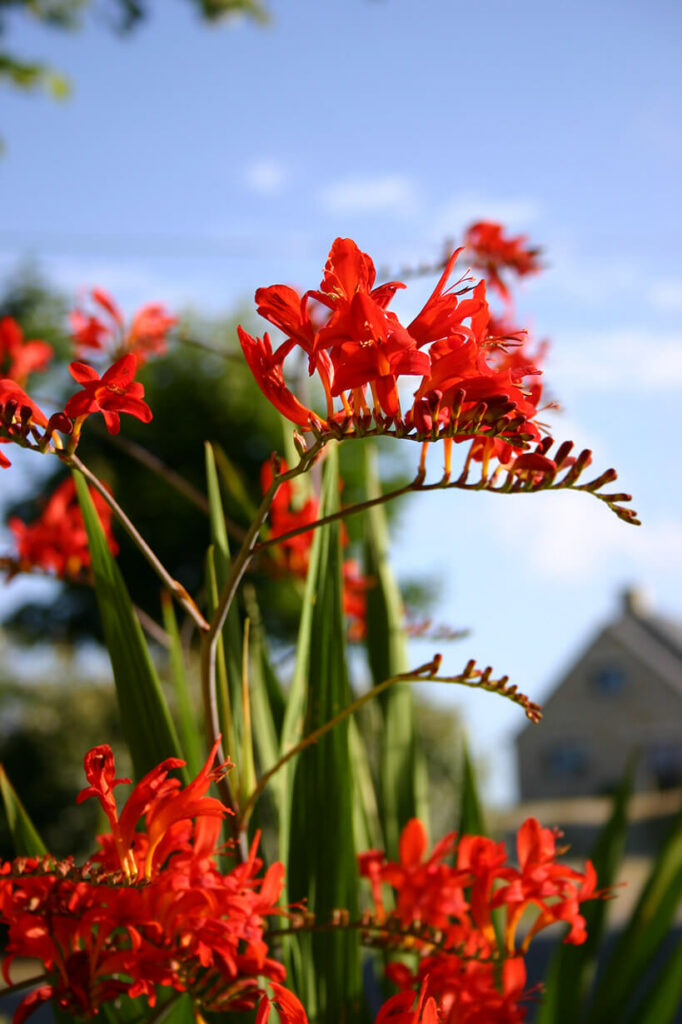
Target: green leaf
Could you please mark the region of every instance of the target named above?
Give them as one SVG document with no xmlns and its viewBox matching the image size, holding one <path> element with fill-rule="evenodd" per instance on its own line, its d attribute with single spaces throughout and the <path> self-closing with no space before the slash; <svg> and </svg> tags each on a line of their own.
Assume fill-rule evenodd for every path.
<svg viewBox="0 0 682 1024">
<path fill-rule="evenodd" d="M 39 857 L 48 852 L 38 833 L 5 772 L 4 767 L 0 764 L 0 790 L 7 817 L 9 829 L 16 855 L 20 856 Z"/>
<path fill-rule="evenodd" d="M 96 594 L 105 641 L 110 657 L 117 694 L 123 734 L 130 752 L 136 778 L 140 778 L 167 757 L 181 757 L 181 751 L 173 723 L 138 620 L 119 569 L 110 552 L 86 482 L 79 472 L 74 472 L 74 479 L 88 536 Z M 185 768 L 182 776 L 189 781 Z"/>
<path fill-rule="evenodd" d="M 379 698 L 383 719 L 380 754 L 380 800 L 381 819 L 388 857 L 397 857 L 400 832 L 410 818 L 419 817 L 428 825 L 428 806 L 425 765 L 414 727 L 414 702 L 410 683 L 398 683 Z M 367 510 L 365 522 L 365 573 L 374 583 L 367 592 L 367 649 L 374 685 L 408 670 L 407 646 L 403 625 L 403 612 L 401 596 L 389 560 L 389 537 L 384 509 L 380 504 Z M 376 464 L 376 453 L 371 443 L 365 443 L 366 460 L 365 467 L 366 494 L 368 499 L 378 497 L 381 491 Z"/>
<path fill-rule="evenodd" d="M 652 980 L 646 996 L 633 1009 L 627 1020 L 633 1024 L 673 1024 L 678 1018 L 679 1009 L 682 1004 L 682 941 L 680 939 L 662 968 Z"/>
<path fill-rule="evenodd" d="M 538 1013 L 537 1024 L 571 1024 L 580 1019 L 584 1010 L 586 996 L 595 974 L 600 947 L 605 932 L 609 902 L 600 899 L 584 904 L 581 911 L 585 917 L 588 937 L 582 946 L 560 945 L 551 963 L 546 983 L 545 996 Z M 627 833 L 627 811 L 632 788 L 635 766 L 634 761 L 629 767 L 614 797 L 610 816 L 600 833 L 591 856 L 600 888 L 608 888 L 615 883 L 624 850 Z"/>
<path fill-rule="evenodd" d="M 197 719 L 192 703 L 181 640 L 178 628 L 171 595 L 164 591 L 161 596 L 162 611 L 165 630 L 169 639 L 169 652 L 171 675 L 176 697 L 180 737 L 184 757 L 187 762 L 190 775 L 194 777 L 199 773 L 205 760 L 202 754 L 202 742 Z"/>
<path fill-rule="evenodd" d="M 654 864 L 630 919 L 615 945 L 608 962 L 599 976 L 598 988 L 593 997 L 587 1020 L 588 1024 L 601 1024 L 605 1021 L 623 1020 L 627 1011 L 631 1008 L 645 969 L 656 953 L 671 927 L 682 898 L 682 813 L 680 811 Z"/>
<path fill-rule="evenodd" d="M 477 786 L 475 774 L 466 739 L 462 735 L 462 761 L 461 778 L 460 811 L 458 831 L 460 835 L 486 835 L 487 831 Z"/>
<path fill-rule="evenodd" d="M 346 720 L 296 757 L 288 839 L 289 900 L 305 899 L 321 924 L 329 923 L 335 909 L 344 908 L 353 917 L 356 912 L 357 873 L 351 800 L 352 769 Z M 320 727 L 351 702 L 351 696 L 346 667 L 339 529 L 338 521 L 318 530 L 313 543 L 298 645 L 295 675 L 284 725 L 285 744 Z M 300 935 L 301 958 L 295 974 L 296 988 L 311 1018 L 322 1024 L 362 1021 L 362 992 L 359 943 L 356 931 L 332 930 Z M 332 514 L 339 506 L 338 456 L 335 444 L 329 447 L 324 467 L 320 515 Z"/>
<path fill-rule="evenodd" d="M 284 713 L 284 696 L 268 656 L 261 616 L 254 588 L 248 584 L 244 588 L 246 608 L 251 624 L 251 686 L 250 693 L 252 722 L 256 754 L 261 774 L 270 769 L 279 758 L 279 736 L 278 719 L 280 724 Z M 282 787 L 283 773 L 278 771 L 269 783 L 273 797 L 275 815 L 279 818 L 279 809 L 284 798 Z"/>
<path fill-rule="evenodd" d="M 236 600 L 228 612 L 222 631 L 223 655 L 236 745 L 235 752 L 241 744 L 242 698 L 242 624 Z M 212 445 L 206 443 L 205 448 L 207 484 L 211 538 L 213 553 L 217 594 L 219 595 L 229 576 L 231 563 L 231 558 L 218 477 Z"/>
</svg>

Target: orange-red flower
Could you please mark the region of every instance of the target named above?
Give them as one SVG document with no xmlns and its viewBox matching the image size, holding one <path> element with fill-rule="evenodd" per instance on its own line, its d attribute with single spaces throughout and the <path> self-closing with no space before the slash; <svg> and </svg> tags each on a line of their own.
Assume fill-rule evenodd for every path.
<svg viewBox="0 0 682 1024">
<path fill-rule="evenodd" d="M 23 1022 L 43 1001 L 52 1000 L 73 1016 L 89 1018 L 121 995 L 145 997 L 154 1006 L 159 985 L 190 994 L 197 1007 L 215 1012 L 256 1008 L 264 994 L 261 978 L 270 982 L 275 1003 L 290 1011 L 289 1024 L 304 1024 L 305 1016 L 295 1016 L 296 1000 L 283 988 L 284 968 L 270 957 L 264 935 L 267 916 L 276 914 L 284 879 L 284 867 L 276 862 L 261 876 L 262 863 L 257 856 L 257 835 L 245 861 L 223 874 L 216 864 L 222 817 L 228 812 L 218 800 L 205 794 L 211 782 L 228 764 L 213 768 L 217 743 L 198 776 L 186 787 L 168 774 L 185 763 L 175 758 L 167 759 L 138 782 L 118 815 L 113 789 L 129 780 L 116 778 L 113 754 L 106 745 L 93 748 L 84 758 L 88 784 L 78 798 L 97 797 L 109 821 L 111 831 L 98 837 L 99 849 L 82 867 L 50 857 L 21 859 L 0 865 L 0 920 L 10 931 L 3 973 L 9 982 L 12 960 L 18 956 L 40 960 L 46 972 L 46 983 L 23 1001 L 15 1019 Z"/>
<path fill-rule="evenodd" d="M 527 361 L 522 367 L 516 358 L 502 359 L 497 352 L 519 344 L 521 333 L 496 335 L 500 325 L 490 314 L 483 280 L 476 285 L 467 272 L 448 287 L 461 249 L 452 253 L 434 290 L 416 317 L 406 327 L 388 307 L 402 283 L 394 281 L 376 287 L 373 260 L 350 239 L 338 238 L 332 244 L 320 288 L 300 294 L 287 285 L 274 285 L 255 292 L 259 313 L 285 334 L 283 342 L 274 350 L 268 335 L 255 340 L 239 328 L 241 343 L 250 366 L 263 392 L 281 413 L 302 428 L 327 426 L 332 432 L 388 431 L 427 441 L 443 437 L 460 441 L 480 438 L 486 445 L 471 454 L 485 461 L 502 456 L 509 465 L 514 452 L 522 450 L 540 434 L 534 419 L 540 391 L 526 380 L 538 370 Z M 302 404 L 285 383 L 284 362 L 297 349 L 305 354 L 310 374 L 317 375 L 326 404 L 326 421 Z M 520 239 L 504 240 L 517 273 L 531 271 L 521 258 Z M 405 382 L 414 377 L 414 402 L 404 411 Z"/>
<path fill-rule="evenodd" d="M 54 350 L 51 345 L 40 339 L 25 340 L 21 326 L 11 317 L 5 317 L 0 320 L 0 374 L 15 381 L 20 385 L 24 385 L 30 373 L 45 370 L 53 355 Z"/>
<path fill-rule="evenodd" d="M 465 242 L 468 257 L 472 260 L 473 265 L 483 273 L 491 286 L 508 302 L 510 296 L 509 289 L 502 276 L 506 271 L 521 277 L 540 271 L 541 267 L 539 260 L 540 249 L 527 247 L 527 240 L 525 236 L 512 237 L 505 235 L 503 226 L 495 222 L 481 221 L 470 225 L 465 234 Z"/>
<path fill-rule="evenodd" d="M 74 434 L 77 436 L 86 417 L 95 412 L 102 412 L 107 429 L 112 435 L 120 431 L 120 413 L 126 413 L 146 423 L 152 419 L 152 413 L 148 405 L 143 401 L 144 389 L 142 384 L 134 380 L 138 362 L 135 355 L 129 354 L 124 356 L 105 371 L 101 378 L 94 368 L 81 362 L 72 362 L 69 367 L 71 374 L 84 389 L 68 399 L 64 413 L 75 421 Z"/>
<path fill-rule="evenodd" d="M 283 536 L 285 538 L 272 548 L 272 559 L 276 569 L 305 580 L 308 570 L 314 533 L 312 528 L 319 517 L 319 502 L 313 494 L 302 501 L 297 501 L 292 482 L 286 481 L 278 488 L 270 508 L 270 534 L 272 541 Z M 366 633 L 366 592 L 373 583 L 362 574 L 356 560 L 346 559 L 342 567 L 342 592 L 343 610 L 350 621 L 348 637 L 352 641 L 360 641 Z M 273 480 L 272 467 L 269 460 L 261 467 L 261 486 L 264 494 Z M 284 536 L 295 529 L 303 531 L 292 537 Z M 287 463 L 282 459 L 281 470 L 287 471 Z M 347 535 L 342 531 L 342 543 L 347 544 Z"/>
<path fill-rule="evenodd" d="M 426 832 L 421 822 L 414 818 L 405 826 L 400 839 L 399 862 L 388 862 L 380 851 L 368 851 L 359 858 L 360 873 L 370 880 L 375 910 L 374 925 L 387 928 L 382 939 L 388 948 L 410 948 L 420 956 L 414 972 L 403 961 L 389 964 L 386 974 L 404 992 L 434 999 L 440 1024 L 519 1024 L 526 1017 L 521 1004 L 528 994 L 524 992 L 526 977 L 523 957 L 533 937 L 547 925 L 563 920 L 570 926 L 565 942 L 580 943 L 586 938 L 580 906 L 585 900 L 605 895 L 596 891 L 594 870 L 589 861 L 583 873 L 557 862 L 556 833 L 529 818 L 519 829 L 517 840 L 518 868 L 508 863 L 505 847 L 483 836 L 465 835 L 457 839 L 453 832 L 443 838 L 428 856 Z M 516 934 L 521 916 L 530 907 L 537 909 L 526 936 L 519 943 Z M 506 918 L 502 942 L 499 947 L 491 913 L 503 907 Z M 384 884 L 393 888 L 395 910 L 387 912 L 382 894 Z M 396 1021 L 413 1006 L 406 994 L 404 1004 L 395 1000 Z M 503 962 L 500 986 L 496 966 L 497 961 Z"/>
<path fill-rule="evenodd" d="M 36 568 L 51 572 L 63 578 L 77 578 L 91 563 L 87 534 L 73 480 L 70 476 L 58 486 L 47 501 L 39 518 L 28 525 L 16 516 L 9 519 L 8 525 L 15 538 L 19 571 L 27 571 Z M 90 493 L 100 520 L 108 546 L 113 555 L 117 553 L 118 547 L 112 532 L 112 513 L 110 507 L 97 491 L 91 488 Z"/>
<path fill-rule="evenodd" d="M 48 421 L 46 416 L 36 404 L 15 381 L 4 377 L 0 382 L 0 443 L 8 443 L 14 440 L 20 441 L 28 437 L 33 430 L 38 427 L 48 428 Z M 6 468 L 10 466 L 10 461 L 0 451 L 0 468 Z"/>
<path fill-rule="evenodd" d="M 110 295 L 104 289 L 96 288 L 89 293 L 93 302 L 99 309 L 98 315 L 87 313 L 77 307 L 69 315 L 72 335 L 79 355 L 86 349 L 102 350 L 108 345 L 110 357 L 121 356 L 134 352 L 140 365 L 151 355 L 162 355 L 167 349 L 166 339 L 169 330 L 177 323 L 177 319 L 169 314 L 162 304 L 148 304 L 139 308 L 126 331 L 123 313 Z M 105 314 L 105 319 L 101 319 L 101 312 Z"/>
</svg>

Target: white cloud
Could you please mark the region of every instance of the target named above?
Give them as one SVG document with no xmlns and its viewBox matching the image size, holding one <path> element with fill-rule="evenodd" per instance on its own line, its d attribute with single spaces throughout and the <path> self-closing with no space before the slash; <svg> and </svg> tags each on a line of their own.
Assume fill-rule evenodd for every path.
<svg viewBox="0 0 682 1024">
<path fill-rule="evenodd" d="M 678 389 L 682 384 L 682 334 L 674 333 L 662 334 L 651 329 L 629 328 L 615 329 L 572 335 L 557 335 L 557 342 L 548 359 L 548 375 L 557 380 L 579 381 L 582 387 L 605 391 L 636 392 Z"/>
<path fill-rule="evenodd" d="M 503 198 L 474 193 L 467 193 L 456 196 L 438 209 L 434 219 L 434 231 L 440 235 L 450 232 L 458 234 L 471 223 L 482 219 L 497 221 L 513 231 L 524 231 L 541 217 L 542 211 L 540 203 L 529 197 Z"/>
<path fill-rule="evenodd" d="M 406 176 L 395 174 L 378 176 L 361 176 L 348 178 L 331 183 L 321 190 L 319 197 L 322 206 L 331 213 L 341 213 L 345 214 L 379 212 L 390 212 L 404 214 L 412 214 L 418 207 L 418 196 L 414 182 Z"/>
<path fill-rule="evenodd" d="M 565 583 L 594 579 L 596 573 L 616 566 L 624 568 L 634 578 L 648 579 L 654 571 L 674 575 L 682 572 L 682 521 L 671 516 L 662 516 L 639 527 L 632 527 L 619 522 L 603 505 L 583 494 L 555 494 L 535 495 L 527 503 L 524 496 L 511 497 L 504 502 L 505 507 L 494 511 L 495 525 L 504 543 L 523 543 L 529 566 L 546 578 Z M 543 499 L 552 503 L 550 510 Z"/>
<path fill-rule="evenodd" d="M 659 311 L 666 312 L 678 312 L 682 311 L 682 280 L 677 279 L 675 280 L 662 280 L 655 283 L 651 288 L 649 292 L 649 298 L 654 308 Z"/>
<path fill-rule="evenodd" d="M 285 169 L 281 163 L 273 159 L 263 158 L 253 162 L 245 168 L 244 176 L 247 187 L 253 191 L 262 195 L 273 195 L 281 192 L 287 177 Z"/>
</svg>

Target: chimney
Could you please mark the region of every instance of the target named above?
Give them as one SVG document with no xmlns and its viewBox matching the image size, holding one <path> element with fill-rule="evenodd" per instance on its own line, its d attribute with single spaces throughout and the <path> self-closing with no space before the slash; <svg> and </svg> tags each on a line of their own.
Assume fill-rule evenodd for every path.
<svg viewBox="0 0 682 1024">
<path fill-rule="evenodd" d="M 634 587 L 626 587 L 621 592 L 621 607 L 624 614 L 639 618 L 647 617 L 650 613 L 651 609 L 650 601 L 647 594 L 641 589 Z"/>
</svg>

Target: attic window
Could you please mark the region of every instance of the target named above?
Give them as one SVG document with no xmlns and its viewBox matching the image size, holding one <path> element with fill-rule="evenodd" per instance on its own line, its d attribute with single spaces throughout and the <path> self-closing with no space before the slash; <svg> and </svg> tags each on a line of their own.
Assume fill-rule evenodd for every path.
<svg viewBox="0 0 682 1024">
<path fill-rule="evenodd" d="M 606 696 L 611 696 L 619 694 L 624 690 L 627 680 L 627 674 L 624 668 L 618 665 L 612 664 L 605 664 L 595 668 L 591 674 L 591 681 L 594 688 L 599 694 Z"/>
</svg>

